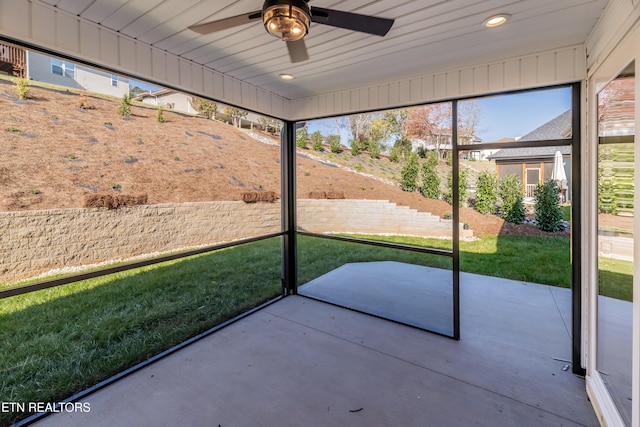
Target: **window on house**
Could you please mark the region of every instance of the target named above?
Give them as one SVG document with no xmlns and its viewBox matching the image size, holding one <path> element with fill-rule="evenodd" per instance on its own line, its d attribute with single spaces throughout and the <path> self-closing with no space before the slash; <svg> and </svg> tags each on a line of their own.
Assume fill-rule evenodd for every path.
<svg viewBox="0 0 640 427">
<path fill-rule="evenodd" d="M 118 85 L 118 76 L 113 74 L 111 76 L 111 85 L 115 87 L 119 86 Z"/>
<path fill-rule="evenodd" d="M 55 58 L 51 58 L 51 69 L 52 73 L 70 78 L 75 78 L 75 64 L 70 62 L 65 61 Z"/>
</svg>

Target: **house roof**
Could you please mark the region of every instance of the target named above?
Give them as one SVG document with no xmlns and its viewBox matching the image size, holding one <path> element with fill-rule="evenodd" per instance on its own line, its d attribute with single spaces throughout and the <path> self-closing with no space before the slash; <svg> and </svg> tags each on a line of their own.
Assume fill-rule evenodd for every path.
<svg viewBox="0 0 640 427">
<path fill-rule="evenodd" d="M 517 141 L 532 141 L 547 140 L 564 139 L 571 136 L 571 126 L 572 110 L 568 110 L 556 117 L 522 137 Z M 523 159 L 554 157 L 556 151 L 560 151 L 563 155 L 567 155 L 571 154 L 571 146 L 560 146 L 558 147 L 552 146 L 550 147 L 535 147 L 509 148 L 501 150 L 488 157 L 488 159 L 496 160 Z"/>
</svg>

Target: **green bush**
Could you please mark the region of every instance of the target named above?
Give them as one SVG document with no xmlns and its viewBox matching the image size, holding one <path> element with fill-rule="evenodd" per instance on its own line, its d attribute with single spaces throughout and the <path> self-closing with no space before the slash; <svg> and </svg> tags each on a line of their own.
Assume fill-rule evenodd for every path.
<svg viewBox="0 0 640 427">
<path fill-rule="evenodd" d="M 466 198 L 467 191 L 468 177 L 468 173 L 467 169 L 461 168 L 459 170 L 458 195 L 458 199 L 459 206 L 463 206 L 462 205 Z M 452 172 L 449 172 L 447 179 L 447 185 L 448 185 L 446 193 L 444 195 L 445 201 L 453 206 L 453 196 L 452 191 L 453 187 L 452 178 Z"/>
<path fill-rule="evenodd" d="M 370 141 L 367 141 L 367 149 L 371 158 L 379 159 L 380 155 L 380 151 L 381 152 L 380 148 L 380 144 L 378 142 L 372 141 L 368 140 Z"/>
<path fill-rule="evenodd" d="M 124 117 L 129 117 L 131 114 L 131 105 L 132 99 L 131 95 L 127 93 L 127 94 L 123 95 L 123 97 L 118 110 L 119 114 L 123 116 Z"/>
<path fill-rule="evenodd" d="M 480 213 L 485 214 L 494 213 L 496 208 L 498 187 L 497 180 L 495 174 L 488 171 L 482 171 L 477 178 L 476 187 L 475 209 Z"/>
<path fill-rule="evenodd" d="M 539 230 L 551 232 L 561 230 L 562 212 L 559 206 L 559 195 L 560 191 L 556 181 L 549 180 L 543 183 L 539 183 L 536 187 L 534 194 L 536 199 L 535 208 L 536 218 Z"/>
<path fill-rule="evenodd" d="M 307 128 L 303 127 L 296 130 L 296 146 L 299 148 L 306 148 L 307 146 Z"/>
<path fill-rule="evenodd" d="M 165 123 L 166 121 L 165 117 L 164 116 L 164 109 L 162 105 L 159 105 L 157 108 L 157 121 L 160 123 Z"/>
<path fill-rule="evenodd" d="M 399 161 L 401 149 L 399 147 L 395 147 L 395 146 L 390 150 L 389 157 L 390 162 L 395 163 L 396 163 Z"/>
<path fill-rule="evenodd" d="M 313 150 L 318 151 L 323 151 L 323 137 L 320 131 L 316 131 L 312 133 L 311 137 L 311 141 Z"/>
<path fill-rule="evenodd" d="M 16 86 L 15 90 L 17 95 L 20 100 L 24 100 L 29 98 L 30 97 L 29 92 L 29 82 L 27 79 L 21 78 L 16 81 Z"/>
<path fill-rule="evenodd" d="M 338 153 L 341 151 L 340 136 L 338 135 L 330 135 L 329 137 L 329 141 L 330 149 L 332 153 Z"/>
<path fill-rule="evenodd" d="M 438 155 L 436 151 L 432 151 L 425 154 L 425 160 L 422 165 L 422 193 L 424 197 L 432 199 L 439 199 L 441 193 L 440 186 L 440 178 L 437 171 Z"/>
<path fill-rule="evenodd" d="M 522 184 L 519 177 L 516 175 L 507 175 L 500 180 L 499 187 L 499 196 L 502 200 L 502 206 L 501 210 L 503 218 L 508 222 L 516 224 L 519 224 L 523 222 L 525 217 L 525 212 L 523 202 L 523 195 Z"/>
<path fill-rule="evenodd" d="M 416 190 L 418 186 L 417 181 L 418 181 L 419 167 L 418 159 L 417 155 L 413 154 L 407 158 L 408 159 L 403 167 L 401 171 L 401 186 L 404 191 L 412 192 Z"/>
<path fill-rule="evenodd" d="M 363 148 L 364 148 L 361 140 L 359 139 L 355 139 L 351 141 L 351 152 L 352 156 L 356 156 L 360 154 Z"/>
</svg>

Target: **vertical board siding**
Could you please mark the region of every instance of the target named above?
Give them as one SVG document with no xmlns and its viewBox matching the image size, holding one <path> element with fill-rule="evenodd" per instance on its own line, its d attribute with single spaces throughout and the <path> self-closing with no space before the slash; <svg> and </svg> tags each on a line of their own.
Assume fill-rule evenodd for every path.
<svg viewBox="0 0 640 427">
<path fill-rule="evenodd" d="M 305 108 L 313 103 L 308 102 L 309 98 L 295 99 L 290 102 L 289 118 L 294 119 L 311 119 L 324 116 L 345 114 L 376 109 L 392 108 L 409 104 L 425 103 L 464 97 L 470 97 L 511 90 L 524 89 L 568 83 L 584 80 L 587 74 L 586 63 L 586 51 L 583 45 L 574 46 L 502 61 L 434 74 L 429 74 L 359 89 L 368 92 L 368 104 L 364 105 L 365 97 L 359 97 L 357 103 L 338 105 L 323 104 L 319 110 Z M 357 88 L 346 91 L 333 93 L 336 98 L 356 92 Z M 379 93 L 377 97 L 370 95 L 375 92 Z M 351 100 L 355 101 L 352 95 Z"/>
</svg>

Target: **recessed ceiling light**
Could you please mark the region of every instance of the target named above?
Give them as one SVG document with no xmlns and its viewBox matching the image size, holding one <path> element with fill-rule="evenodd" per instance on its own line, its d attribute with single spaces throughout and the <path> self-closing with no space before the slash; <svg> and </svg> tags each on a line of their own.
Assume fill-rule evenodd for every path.
<svg viewBox="0 0 640 427">
<path fill-rule="evenodd" d="M 287 73 L 283 73 L 279 75 L 282 80 L 291 80 L 295 77 L 292 75 Z"/>
<path fill-rule="evenodd" d="M 483 22 L 483 26 L 484 25 L 489 28 L 497 27 L 506 23 L 510 16 L 509 14 L 498 14 L 490 17 Z"/>
</svg>

